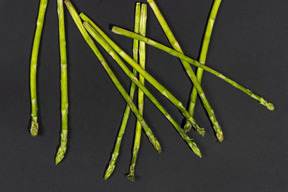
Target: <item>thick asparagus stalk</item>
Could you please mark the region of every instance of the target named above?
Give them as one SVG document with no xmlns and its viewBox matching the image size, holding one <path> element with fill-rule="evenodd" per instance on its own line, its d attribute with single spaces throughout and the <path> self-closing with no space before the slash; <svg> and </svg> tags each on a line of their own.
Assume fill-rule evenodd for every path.
<svg viewBox="0 0 288 192">
<path fill-rule="evenodd" d="M 213 110 L 208 101 L 199 82 L 198 81 L 196 76 L 190 64 L 186 61 L 182 59 L 180 59 L 183 66 L 187 74 L 192 82 L 194 86 L 194 89 L 196 89 L 201 99 L 213 126 L 214 129 L 216 133 L 216 135 L 220 135 L 217 137 L 220 142 L 222 142 L 223 138 L 223 134 L 220 126 L 217 120 Z M 147 0 L 155 15 L 165 34 L 173 48 L 177 51 L 181 53 L 183 53 L 183 52 L 178 42 L 172 32 L 166 21 L 163 16 L 154 0 Z M 197 132 L 204 136 L 205 132 L 204 130 L 198 130 L 196 129 Z M 187 131 L 187 128 L 186 130 L 184 126 L 184 131 L 188 132 Z"/>
<path fill-rule="evenodd" d="M 67 63 L 66 43 L 65 30 L 65 20 L 64 13 L 63 0 L 57 0 L 58 11 L 59 27 L 59 43 L 60 51 L 61 73 L 61 105 L 62 123 L 61 136 L 61 140 L 60 144 L 55 160 L 56 165 L 61 162 L 64 157 L 67 148 L 68 130 L 68 84 Z"/>
<path fill-rule="evenodd" d="M 36 85 L 37 77 L 36 79 L 37 71 L 37 67 L 39 50 L 42 32 L 47 4 L 48 4 L 48 0 L 40 0 L 40 3 L 38 16 L 37 21 L 37 25 L 35 33 L 32 51 L 31 57 L 30 74 L 30 85 L 31 105 L 31 127 L 30 132 L 32 136 L 37 136 L 39 127 L 38 122 L 38 112 L 37 91 L 37 83 Z"/>
<path fill-rule="evenodd" d="M 215 21 L 221 2 L 221 0 L 215 0 L 212 8 L 210 14 L 207 24 L 205 34 L 203 40 L 202 47 L 199 60 L 199 63 L 205 65 L 206 59 L 210 41 L 213 28 Z M 197 91 L 195 87 L 194 86 L 190 97 L 190 101 L 188 109 L 189 113 L 193 116 L 195 108 L 197 96 Z M 200 84 L 201 84 L 202 77 L 203 73 L 203 69 L 199 68 L 197 70 L 197 79 Z M 185 131 L 189 131 L 190 130 L 192 126 L 190 122 L 188 121 L 186 121 L 184 128 Z"/>
<path fill-rule="evenodd" d="M 118 27 L 114 27 L 113 26 L 112 31 L 116 34 L 122 35 L 130 38 L 137 39 L 146 43 L 147 44 L 162 50 L 172 55 L 182 59 L 189 62 L 191 64 L 213 74 L 218 77 L 229 83 L 235 87 L 239 89 L 251 97 L 256 100 L 262 105 L 266 107 L 268 109 L 272 111 L 275 109 L 274 105 L 266 100 L 260 96 L 254 93 L 248 89 L 242 86 L 231 79 L 225 76 L 219 72 L 205 65 L 200 64 L 200 63 L 193 59 L 179 52 L 155 41 L 143 36 L 139 35 L 127 30 Z"/>
<path fill-rule="evenodd" d="M 141 137 L 141 125 L 137 120 L 136 126 L 135 137 L 134 142 L 132 159 L 130 165 L 130 171 L 127 177 L 132 181 L 136 180 L 135 179 L 135 169 L 137 158 L 138 152 L 140 147 Z M 139 34 L 144 36 L 146 35 L 146 31 L 147 11 L 147 5 L 142 3 L 141 8 L 141 15 L 140 28 L 140 32 Z M 140 62 L 139 63 L 142 68 L 145 69 L 146 50 L 145 46 L 146 46 L 144 42 L 140 42 L 139 53 L 139 58 Z M 144 93 L 138 87 L 138 108 L 141 115 L 143 115 L 144 109 Z M 145 80 L 140 74 L 139 76 L 139 80 L 144 86 L 145 82 Z"/>
<path fill-rule="evenodd" d="M 127 103 L 130 107 L 132 111 L 141 124 L 147 136 L 154 147 L 158 152 L 161 152 L 161 147 L 158 141 L 147 124 L 143 118 L 140 114 L 137 108 L 130 97 L 121 84 L 113 72 L 100 52 L 89 35 L 85 29 L 79 16 L 77 12 L 72 4 L 69 0 L 65 0 L 65 3 L 70 13 L 70 14 L 79 30 L 85 40 L 90 47 L 93 51 L 111 79 L 118 90 Z M 118 140 L 115 142 L 118 143 Z"/>
<path fill-rule="evenodd" d="M 89 23 L 89 25 L 85 24 L 87 26 L 91 25 L 93 27 L 90 31 L 96 34 L 93 34 L 101 41 L 103 45 L 101 46 L 106 47 L 108 47 L 109 52 L 114 51 L 118 53 L 127 63 L 137 70 L 139 74 L 140 74 L 150 83 L 163 95 L 181 111 L 185 118 L 191 122 L 193 126 L 199 128 L 195 120 L 189 113 L 185 108 L 182 103 L 178 100 L 162 85 L 146 71 L 137 63 L 126 53 L 116 44 L 94 23 L 86 16 L 82 13 L 81 12 L 80 16 L 83 20 Z M 154 98 L 154 96 L 146 89 L 147 88 L 140 83 L 139 82 L 139 86 L 136 84 L 145 94 L 148 98 L 148 92 L 150 96 Z M 127 73 L 130 71 L 120 58 L 118 63 L 123 70 L 123 71 L 127 71 Z M 114 59 L 118 59 L 118 55 L 116 54 L 112 54 Z M 132 80 L 136 82 L 138 79 L 133 77 Z M 102 39 L 103 37 L 104 41 Z"/>
<path fill-rule="evenodd" d="M 119 132 L 117 138 L 118 142 L 115 146 L 108 166 L 106 170 L 104 178 L 107 179 L 110 177 L 114 170 L 115 166 L 119 153 L 123 136 L 124 135 L 128 120 L 130 113 L 130 109 L 129 105 L 127 105 L 123 116 L 122 121 Z M 137 3 L 135 9 L 135 18 L 134 31 L 135 33 L 139 33 L 140 23 L 140 17 L 141 3 Z M 137 40 L 133 40 L 133 58 L 138 64 L 138 59 L 139 41 Z M 132 81 L 130 88 L 130 98 L 133 100 L 136 87 L 135 83 Z M 133 73 L 136 77 L 137 71 L 133 68 Z"/>
<path fill-rule="evenodd" d="M 178 124 L 175 121 L 168 113 L 152 94 L 149 91 L 133 74 L 116 53 L 109 44 L 110 43 L 106 42 L 104 38 L 94 30 L 94 28 L 90 26 L 87 22 L 86 23 L 85 21 L 84 26 L 94 39 L 107 51 L 118 64 L 129 78 L 137 85 L 152 102 L 159 110 L 171 123 L 173 125 L 180 135 L 187 143 L 194 153 L 200 157 L 201 157 L 201 154 L 199 149 L 192 139 L 188 137 Z M 135 66 L 139 66 L 143 71 L 140 71 L 139 68 L 135 68 L 146 79 L 143 74 L 147 74 L 142 72 L 144 71 L 136 62 Z M 193 118 L 189 117 L 189 112 L 187 112 L 183 106 L 184 110 L 186 116 L 187 114 L 187 118 L 193 122 Z M 154 81 L 153 80 L 151 81 L 151 77 L 150 79 L 150 83 Z M 177 99 L 178 103 L 181 103 L 178 101 Z M 133 58 L 132 61 L 134 62 Z M 143 125 L 142 126 L 144 129 Z"/>
</svg>

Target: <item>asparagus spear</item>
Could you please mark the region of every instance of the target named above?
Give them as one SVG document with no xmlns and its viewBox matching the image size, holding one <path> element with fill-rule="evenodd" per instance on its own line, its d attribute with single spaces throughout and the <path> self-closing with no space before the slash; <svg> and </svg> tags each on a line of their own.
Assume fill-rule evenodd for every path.
<svg viewBox="0 0 288 192">
<path fill-rule="evenodd" d="M 275 109 L 274 105 L 266 100 L 260 96 L 254 93 L 248 89 L 242 86 L 231 79 L 225 76 L 219 72 L 207 66 L 201 64 L 195 60 L 189 57 L 166 46 L 148 38 L 134 33 L 130 31 L 123 29 L 119 27 L 114 27 L 113 26 L 112 31 L 116 34 L 122 35 L 130 38 L 137 39 L 146 43 L 152 46 L 162 50 L 172 55 L 182 59 L 189 62 L 191 64 L 213 74 L 218 77 L 234 86 L 235 87 L 239 89 L 251 97 L 256 100 L 262 105 L 264 106 L 268 109 L 272 111 Z"/>
<path fill-rule="evenodd" d="M 183 65 L 187 73 L 191 79 L 195 87 L 197 87 L 198 92 L 203 102 L 205 108 L 213 125 L 213 127 L 216 133 L 217 138 L 219 142 L 222 142 L 224 138 L 223 133 L 219 124 L 217 120 L 213 110 L 210 105 L 200 85 L 197 80 L 197 78 L 192 68 L 188 62 L 184 62 Z M 159 21 L 164 21 L 159 23 L 164 23 L 162 26 L 162 27 L 167 35 L 168 38 L 173 46 L 176 45 L 175 48 L 177 48 L 181 50 L 179 45 L 177 42 L 168 26 L 163 17 L 159 18 L 161 19 L 158 18 Z M 204 135 L 205 133 L 204 129 L 198 128 L 200 127 L 195 127 L 196 130 L 199 134 Z M 156 3 L 155 5 L 151 8 L 155 8 L 156 7 Z M 158 12 L 161 16 L 161 14 L 158 10 Z"/>
<path fill-rule="evenodd" d="M 114 170 L 115 166 L 119 153 L 123 136 L 124 135 L 128 120 L 130 113 L 130 109 L 129 105 L 127 105 L 125 110 L 120 128 L 117 138 L 119 144 L 115 145 L 109 164 L 106 170 L 104 178 L 107 179 L 110 177 Z M 134 31 L 135 33 L 139 33 L 140 21 L 140 17 L 141 3 L 136 3 L 135 12 L 135 18 Z M 138 64 L 138 53 L 139 41 L 137 40 L 133 40 L 133 58 Z M 130 96 L 132 100 L 133 100 L 136 87 L 135 83 L 132 81 L 130 88 Z M 134 69 L 133 68 L 133 73 L 135 76 L 137 75 L 137 71 Z"/>
<path fill-rule="evenodd" d="M 86 22 L 84 22 L 84 26 L 94 39 L 107 51 L 118 64 L 126 74 L 144 93 L 162 113 L 171 123 L 173 125 L 180 135 L 187 143 L 194 153 L 200 157 L 201 157 L 201 153 L 199 149 L 192 139 L 188 137 L 178 124 L 176 122 L 168 113 L 157 100 L 148 90 L 133 74 L 128 68 L 109 44 L 111 43 L 106 42 L 104 38 L 94 30 L 94 26 L 92 27 Z M 135 68 L 146 80 L 149 79 L 144 76 L 148 77 L 145 70 L 143 69 L 136 63 Z M 193 118 L 189 117 L 189 112 L 187 112 L 185 108 L 181 105 L 184 108 L 183 111 L 189 120 L 197 125 L 194 120 Z M 178 103 L 178 107 L 179 107 L 181 103 L 170 93 L 171 94 L 169 98 L 175 102 L 176 100 Z M 156 81 L 151 75 L 149 81 L 152 82 Z M 164 89 L 162 85 L 163 91 L 167 91 L 169 90 Z M 166 96 L 167 95 L 169 94 L 165 92 Z M 158 89 L 161 86 L 157 86 Z M 135 61 L 131 58 L 134 63 Z M 95 27 L 97 26 L 94 23 Z M 127 56 L 130 58 L 128 55 Z"/>
<path fill-rule="evenodd" d="M 35 33 L 32 51 L 31 57 L 30 74 L 30 85 L 31 105 L 31 118 L 32 116 L 31 123 L 31 127 L 30 132 L 32 136 L 37 136 L 39 127 L 38 122 L 38 113 L 37 92 L 37 87 L 36 83 L 37 79 L 36 80 L 37 71 L 37 67 L 39 50 L 42 32 L 47 4 L 48 4 L 48 0 L 40 0 L 40 3 L 38 16 L 37 21 L 37 25 Z"/>
<path fill-rule="evenodd" d="M 132 181 L 136 180 L 135 179 L 135 169 L 137 158 L 138 152 L 140 147 L 141 137 L 141 125 L 137 120 L 135 138 L 134 140 L 133 153 L 132 159 L 130 165 L 130 171 L 127 177 Z M 147 11 L 147 5 L 142 3 L 141 8 L 141 12 L 140 31 L 140 35 L 146 36 L 146 31 Z M 140 61 L 139 63 L 142 68 L 145 69 L 146 50 L 145 47 L 146 46 L 144 42 L 140 42 L 139 55 Z M 143 115 L 144 107 L 144 93 L 138 87 L 138 108 L 141 115 Z M 142 77 L 144 76 L 139 75 L 139 81 L 144 85 L 146 80 Z"/>
<path fill-rule="evenodd" d="M 196 76 L 190 64 L 186 61 L 182 59 L 180 59 L 183 66 L 187 74 L 192 82 L 194 86 L 194 88 L 198 93 L 203 103 L 205 109 L 210 119 L 214 129 L 216 133 L 216 135 L 218 135 L 221 137 L 217 137 L 220 142 L 222 142 L 223 138 L 223 134 L 220 126 L 217 120 L 213 110 L 208 101 L 199 82 L 198 81 Z M 154 0 L 147 0 L 155 15 L 165 34 L 173 48 L 177 51 L 181 53 L 183 53 L 183 52 L 178 42 L 174 36 L 171 30 L 160 11 L 157 5 Z M 197 132 L 203 136 L 204 136 L 205 132 L 204 130 L 198 130 L 196 129 Z M 186 130 L 184 126 L 184 131 L 187 132 L 187 128 Z M 191 113 L 190 114 L 193 116 Z"/>
<path fill-rule="evenodd" d="M 114 50 L 130 65 L 134 68 L 150 83 L 163 95 L 181 111 L 184 117 L 190 121 L 192 123 L 193 127 L 199 127 L 194 119 L 185 108 L 182 103 L 178 100 L 162 85 L 146 71 L 137 63 L 126 53 L 116 44 L 94 23 L 86 16 L 82 13 L 81 12 L 80 16 L 83 20 L 89 23 L 89 25 L 87 23 L 86 26 L 90 25 L 93 26 L 90 31 L 95 33 L 94 35 L 101 41 L 103 45 L 102 46 L 107 48 L 109 52 L 113 51 L 113 54 L 111 53 L 114 59 L 117 58 L 118 60 L 118 55 L 114 53 Z M 154 98 L 154 96 L 146 89 L 147 88 L 140 83 L 139 82 L 139 86 L 136 84 L 146 95 L 149 98 L 147 94 L 149 93 L 150 96 Z M 128 73 L 130 71 L 120 58 L 118 63 L 122 69 Z M 134 77 L 131 79 L 136 82 L 138 79 Z M 104 41 L 102 39 L 103 37 Z"/>
<path fill-rule="evenodd" d="M 67 7 L 69 12 L 80 32 L 87 43 L 93 51 L 111 79 L 116 87 L 131 109 L 134 114 L 141 124 L 147 136 L 154 147 L 158 152 L 161 152 L 161 147 L 158 141 L 149 127 L 146 123 L 142 116 L 140 114 L 137 108 L 130 97 L 121 84 L 113 72 L 100 52 L 89 35 L 85 29 L 79 16 L 76 10 L 72 4 L 69 0 L 65 0 L 65 3 Z M 118 139 L 116 143 L 118 144 Z"/>
<path fill-rule="evenodd" d="M 199 60 L 199 63 L 205 65 L 206 59 L 210 41 L 213 28 L 215 21 L 221 2 L 221 0 L 215 0 L 212 8 L 210 14 L 206 28 L 206 31 L 203 40 L 202 47 Z M 195 87 L 194 86 L 190 97 L 190 101 L 188 109 L 189 113 L 193 116 L 195 108 L 197 96 L 197 91 Z M 197 79 L 200 84 L 201 84 L 202 77 L 203 73 L 203 69 L 199 68 L 197 70 Z M 186 123 L 184 127 L 184 129 L 187 133 L 191 128 L 192 126 L 190 122 L 188 121 L 186 121 Z"/>
<path fill-rule="evenodd" d="M 58 11 L 59 27 L 59 45 L 60 49 L 61 71 L 61 105 L 62 123 L 61 136 L 61 140 L 60 144 L 55 160 L 56 165 L 61 162 L 64 157 L 67 147 L 67 142 L 68 136 L 67 138 L 68 130 L 68 85 L 67 64 L 67 58 L 66 47 L 65 26 L 65 20 L 64 13 L 63 0 L 57 0 Z"/>
</svg>

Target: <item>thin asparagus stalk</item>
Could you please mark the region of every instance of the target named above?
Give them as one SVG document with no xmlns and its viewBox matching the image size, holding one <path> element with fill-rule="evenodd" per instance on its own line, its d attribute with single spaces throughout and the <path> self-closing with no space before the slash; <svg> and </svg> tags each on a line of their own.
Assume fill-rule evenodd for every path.
<svg viewBox="0 0 288 192">
<path fill-rule="evenodd" d="M 121 84 L 113 72 L 100 52 L 87 32 L 82 24 L 82 22 L 76 10 L 72 4 L 69 0 L 65 0 L 65 3 L 70 13 L 70 14 L 79 30 L 85 40 L 90 47 L 93 51 L 111 79 L 118 90 L 127 103 L 130 107 L 132 111 L 141 124 L 147 136 L 154 147 L 158 152 L 161 152 L 161 147 L 158 141 L 149 127 L 146 123 L 142 116 L 140 114 L 137 108 L 130 97 Z M 115 143 L 118 143 L 118 139 L 117 142 Z"/>
<path fill-rule="evenodd" d="M 201 153 L 199 149 L 192 139 L 188 137 L 178 124 L 175 121 L 168 113 L 152 94 L 149 91 L 133 74 L 124 63 L 117 54 L 112 48 L 99 33 L 95 31 L 93 27 L 92 27 L 86 22 L 84 22 L 84 26 L 94 39 L 107 51 L 118 64 L 129 78 L 137 85 L 152 102 L 159 110 L 171 123 L 173 125 L 180 135 L 187 143 L 194 153 L 200 157 L 201 157 Z M 183 107 L 185 111 L 183 113 L 193 122 L 194 118 L 188 117 L 189 113 L 186 111 L 184 107 Z M 146 80 L 148 79 L 144 77 L 143 73 L 144 72 L 139 70 L 139 68 L 135 68 Z M 145 70 L 141 68 L 137 63 L 136 66 L 139 66 L 142 70 L 146 71 Z M 178 103 L 181 103 L 178 101 L 177 99 Z M 132 61 L 134 61 L 133 58 Z"/>
<path fill-rule="evenodd" d="M 119 132 L 117 138 L 118 143 L 115 146 L 108 166 L 106 170 L 104 178 L 107 179 L 110 177 L 113 172 L 115 168 L 115 166 L 119 153 L 123 136 L 124 135 L 128 120 L 130 113 L 130 108 L 128 104 L 127 103 L 123 117 Z M 141 3 L 136 3 L 135 12 L 135 18 L 134 31 L 135 33 L 139 33 L 140 23 L 140 17 Z M 133 40 L 133 58 L 138 64 L 138 59 L 139 41 L 137 40 Z M 133 100 L 136 87 L 135 83 L 132 81 L 130 88 L 130 98 Z M 137 71 L 133 68 L 133 73 L 136 77 Z"/>
<path fill-rule="evenodd" d="M 199 82 L 198 81 L 196 76 L 191 66 L 187 61 L 180 59 L 183 66 L 186 72 L 193 84 L 202 101 L 205 109 L 210 119 L 219 141 L 222 142 L 223 138 L 223 134 L 220 126 L 217 120 L 213 110 L 208 101 Z M 154 0 L 147 0 L 155 15 L 165 34 L 170 43 L 175 50 L 181 53 L 183 53 L 183 52 L 178 42 L 172 32 L 166 21 L 163 16 Z M 204 130 L 198 130 L 196 129 L 197 132 L 203 136 L 204 136 L 205 132 Z M 184 131 L 186 132 L 188 131 L 184 126 Z M 190 114 L 193 116 L 191 113 Z"/>
<path fill-rule="evenodd" d="M 213 28 L 215 21 L 221 2 L 221 0 L 215 0 L 212 8 L 210 14 L 206 28 L 206 31 L 203 40 L 202 47 L 199 60 L 199 63 L 205 65 L 206 59 L 210 41 Z M 193 116 L 195 108 L 197 96 L 197 91 L 195 87 L 194 86 L 190 97 L 190 101 L 188 109 L 189 113 Z M 203 73 L 203 69 L 199 68 L 197 70 L 197 79 L 200 84 L 201 84 L 202 77 Z M 192 126 L 190 122 L 188 121 L 186 121 L 184 128 L 185 131 L 189 131 L 190 130 Z"/>
<path fill-rule="evenodd" d="M 43 29 L 45 15 L 47 4 L 48 4 L 48 0 L 40 0 L 40 3 L 38 16 L 37 21 L 37 25 L 35 33 L 32 51 L 31 57 L 30 74 L 30 85 L 31 105 L 31 125 L 30 132 L 32 136 L 37 136 L 39 127 L 38 122 L 38 112 L 37 91 L 37 83 L 36 85 L 37 77 L 36 79 L 37 72 L 37 67 L 39 50 L 42 33 L 42 29 Z"/>
<path fill-rule="evenodd" d="M 193 127 L 201 128 L 197 125 L 197 124 L 195 120 L 189 113 L 185 108 L 182 103 L 178 100 L 162 85 L 146 71 L 137 63 L 126 53 L 116 44 L 94 23 L 86 16 L 82 13 L 81 12 L 80 16 L 83 20 L 89 23 L 89 25 L 87 23 L 86 26 L 92 25 L 92 29 L 90 26 L 90 32 L 91 32 L 102 42 L 102 46 L 108 48 L 109 52 L 113 51 L 112 55 L 114 59 L 117 58 L 118 60 L 118 55 L 114 53 L 116 52 L 130 65 L 137 70 L 139 74 L 140 74 L 150 83 L 163 95 L 181 111 L 184 117 L 192 123 Z M 148 92 L 150 96 L 154 98 L 154 97 L 140 82 L 139 86 L 136 84 L 146 95 L 148 98 Z M 120 58 L 118 63 L 124 72 L 127 71 L 127 73 L 130 71 Z M 136 82 L 138 79 L 134 77 L 131 79 Z M 104 41 L 102 39 L 103 37 Z"/>
<path fill-rule="evenodd" d="M 274 105 L 266 100 L 260 96 L 254 93 L 248 89 L 242 86 L 231 79 L 225 76 L 219 72 L 205 65 L 200 64 L 200 63 L 193 59 L 187 56 L 168 47 L 155 41 L 143 36 L 139 35 L 127 30 L 118 27 L 114 27 L 113 26 L 112 31 L 116 34 L 122 35 L 130 38 L 137 39 L 146 43 L 147 44 L 157 48 L 166 52 L 172 55 L 182 59 L 197 67 L 201 68 L 206 71 L 211 73 L 225 81 L 229 83 L 235 87 L 239 89 L 251 97 L 256 100 L 262 105 L 266 107 L 268 109 L 272 111 L 275 109 Z"/>
<path fill-rule="evenodd" d="M 137 158 L 138 152 L 140 147 L 141 137 L 141 124 L 137 121 L 136 125 L 136 129 L 134 142 L 132 159 L 130 165 L 130 171 L 127 177 L 132 181 L 136 180 L 135 179 L 135 169 Z M 146 31 L 147 11 L 147 5 L 142 3 L 141 8 L 141 15 L 140 28 L 140 32 L 139 34 L 144 36 L 146 35 Z M 143 42 L 140 42 L 139 53 L 140 62 L 139 63 L 142 68 L 145 69 L 146 50 L 145 46 L 147 45 Z M 144 109 L 144 93 L 138 87 L 138 108 L 141 115 L 143 115 Z M 139 81 L 144 85 L 146 80 L 142 77 L 144 76 L 139 75 Z"/>
<path fill-rule="evenodd" d="M 67 64 L 67 58 L 66 47 L 65 26 L 65 20 L 64 13 L 63 0 L 57 0 L 58 11 L 59 27 L 59 45 L 60 49 L 61 71 L 61 105 L 62 123 L 61 136 L 61 140 L 60 144 L 55 160 L 56 165 L 61 162 L 64 157 L 67 148 L 68 122 L 68 85 Z"/>
</svg>

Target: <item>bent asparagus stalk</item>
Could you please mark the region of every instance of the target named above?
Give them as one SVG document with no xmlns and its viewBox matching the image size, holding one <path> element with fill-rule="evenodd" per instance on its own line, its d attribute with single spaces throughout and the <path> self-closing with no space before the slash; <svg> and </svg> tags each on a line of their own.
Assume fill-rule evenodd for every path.
<svg viewBox="0 0 288 192">
<path fill-rule="evenodd" d="M 114 27 L 113 26 L 112 31 L 116 34 L 122 35 L 130 38 L 137 39 L 146 43 L 147 44 L 157 48 L 166 52 L 172 55 L 182 59 L 197 67 L 201 68 L 206 71 L 215 75 L 216 76 L 229 83 L 233 86 L 242 91 L 251 97 L 256 100 L 262 105 L 266 107 L 268 109 L 272 111 L 275 109 L 274 105 L 266 100 L 260 96 L 254 93 L 248 89 L 237 83 L 231 79 L 225 76 L 221 73 L 205 65 L 200 64 L 200 63 L 193 59 L 179 52 L 155 41 L 143 36 L 139 35 L 127 30 L 123 29 L 119 27 Z"/>
<path fill-rule="evenodd" d="M 207 24 L 205 34 L 203 40 L 200 56 L 199 61 L 201 64 L 205 65 L 207 54 L 210 42 L 212 32 L 215 21 L 221 2 L 221 0 L 215 0 L 212 7 Z M 195 108 L 197 96 L 197 91 L 195 87 L 193 87 L 190 98 L 190 102 L 188 108 L 189 113 L 193 116 Z M 199 68 L 197 70 L 197 74 L 196 74 L 198 82 L 201 84 L 201 82 L 203 74 L 203 69 Z M 186 121 L 184 128 L 184 129 L 187 133 L 191 128 L 192 126 L 190 122 L 188 121 Z"/>
<path fill-rule="evenodd" d="M 30 72 L 30 86 L 31 106 L 31 125 L 30 132 L 32 136 L 36 136 L 38 133 L 39 128 L 38 121 L 38 112 L 37 91 L 37 67 L 39 50 L 42 33 L 44 22 L 47 4 L 48 4 L 48 0 L 40 0 L 40 3 L 38 16 L 37 21 L 37 25 L 35 33 L 32 51 L 31 57 Z"/>
<path fill-rule="evenodd" d="M 69 0 L 65 0 L 65 3 L 71 16 L 83 37 L 94 53 L 97 57 L 101 64 L 104 68 L 112 81 L 126 102 L 130 107 L 132 111 L 141 124 L 147 136 L 154 147 L 158 152 L 161 152 L 161 147 L 158 141 L 149 127 L 146 123 L 142 116 L 140 114 L 137 108 L 130 97 L 121 84 L 111 69 L 102 55 L 85 29 L 79 16 L 76 10 L 72 4 Z M 115 142 L 118 143 L 118 140 Z"/>
<path fill-rule="evenodd" d="M 57 0 L 58 11 L 59 27 L 59 44 L 60 50 L 61 72 L 61 110 L 62 118 L 61 139 L 60 144 L 55 160 L 56 165 L 61 162 L 64 157 L 65 153 L 66 153 L 68 136 L 68 84 L 67 63 L 66 43 L 65 30 L 65 22 L 64 13 L 63 0 Z"/>
<path fill-rule="evenodd" d="M 135 179 L 135 169 L 137 158 L 138 153 L 139 151 L 141 139 L 141 125 L 137 120 L 136 126 L 135 137 L 134 142 L 132 159 L 130 165 L 129 173 L 127 176 L 129 180 L 134 181 Z M 141 13 L 140 28 L 140 32 L 139 34 L 144 36 L 146 35 L 146 31 L 147 11 L 147 5 L 142 3 L 141 8 Z M 144 42 L 140 42 L 139 53 L 139 63 L 142 68 L 145 69 L 145 63 L 146 55 L 145 44 Z M 144 109 L 144 93 L 138 87 L 138 108 L 141 115 L 143 115 Z M 139 80 L 144 86 L 145 82 L 145 80 L 140 74 L 139 76 Z"/>
<path fill-rule="evenodd" d="M 123 136 L 124 135 L 128 120 L 130 113 L 130 108 L 128 104 L 127 104 L 122 120 L 122 121 L 117 138 L 118 142 L 115 146 L 109 163 L 107 168 L 105 172 L 104 178 L 107 179 L 110 177 L 114 170 L 115 166 L 119 153 Z M 134 31 L 135 33 L 139 33 L 140 23 L 140 17 L 141 3 L 136 3 L 135 12 L 135 18 Z M 138 64 L 138 59 L 139 41 L 137 40 L 133 40 L 133 58 Z M 130 88 L 130 98 L 133 100 L 136 87 L 135 83 L 132 80 Z M 136 77 L 137 71 L 133 68 L 133 73 Z M 140 131 L 142 130 L 141 128 Z"/>
<path fill-rule="evenodd" d="M 118 64 L 129 78 L 137 85 L 152 102 L 159 110 L 171 123 L 173 125 L 180 135 L 187 143 L 194 153 L 200 157 L 202 156 L 200 151 L 195 142 L 190 138 L 186 135 L 186 134 L 176 122 L 169 114 L 164 108 L 157 100 L 149 91 L 133 74 L 120 58 L 115 51 L 110 45 L 110 43 L 106 42 L 104 38 L 99 34 L 95 30 L 94 28 L 90 26 L 87 22 L 84 22 L 84 26 L 91 35 L 112 57 Z M 137 63 L 135 66 L 139 66 L 143 71 L 140 71 L 139 68 L 134 67 L 138 72 L 139 73 L 144 76 L 145 79 L 147 80 L 143 74 L 147 74 L 142 72 L 146 70 L 141 68 Z M 185 108 L 182 106 L 184 109 L 188 119 L 192 122 L 193 122 L 194 118 L 189 117 L 189 112 L 187 112 Z M 149 80 L 151 82 L 157 81 L 154 79 L 151 80 L 152 76 Z M 176 100 L 174 96 L 174 102 L 176 102 Z M 168 97 L 173 101 L 172 97 Z M 135 61 L 131 58 L 134 63 Z M 178 101 L 177 99 L 178 103 L 181 103 Z"/>
<path fill-rule="evenodd" d="M 81 12 L 80 17 L 90 25 L 86 24 L 90 29 L 102 44 L 102 46 L 107 48 L 106 49 L 110 52 L 114 52 L 110 55 L 112 55 L 114 59 L 118 59 L 118 55 L 115 52 L 116 52 L 130 65 L 137 70 L 139 74 L 140 74 L 164 96 L 180 110 L 185 118 L 191 122 L 193 126 L 194 127 L 201 128 L 197 124 L 195 120 L 189 113 L 185 108 L 181 102 L 177 99 L 162 85 L 153 77 L 146 71 L 137 63 L 126 53 L 116 44 L 94 23 L 86 16 L 82 13 Z M 149 94 L 154 101 L 155 97 L 148 91 L 146 87 L 139 83 L 139 86 L 136 84 L 145 94 L 148 98 L 149 98 L 147 94 Z M 130 71 L 120 58 L 119 57 L 119 62 L 117 62 L 125 73 Z M 131 79 L 136 83 L 138 80 L 135 76 Z M 157 105 L 160 103 L 155 99 L 155 103 L 157 101 Z M 92 28 L 90 26 L 91 24 Z"/>
</svg>

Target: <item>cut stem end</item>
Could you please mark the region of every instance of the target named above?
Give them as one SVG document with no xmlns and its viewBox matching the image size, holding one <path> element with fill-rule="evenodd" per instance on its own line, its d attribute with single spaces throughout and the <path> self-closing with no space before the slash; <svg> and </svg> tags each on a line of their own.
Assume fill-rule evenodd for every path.
<svg viewBox="0 0 288 192">
<path fill-rule="evenodd" d="M 31 123 L 30 134 L 34 137 L 38 135 L 39 126 L 37 120 L 33 119 Z"/>
</svg>

